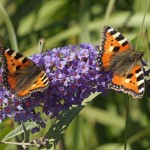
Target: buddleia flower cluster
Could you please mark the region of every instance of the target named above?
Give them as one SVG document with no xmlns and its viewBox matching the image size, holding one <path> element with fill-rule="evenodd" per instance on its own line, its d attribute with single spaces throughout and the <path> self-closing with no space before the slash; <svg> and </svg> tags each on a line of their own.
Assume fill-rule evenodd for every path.
<svg viewBox="0 0 150 150">
<path fill-rule="evenodd" d="M 38 54 L 33 55 L 30 59 L 34 61 L 38 66 L 44 66 L 46 72 L 50 81 L 49 87 L 43 92 L 36 92 L 32 94 L 29 98 L 22 100 L 17 99 L 13 94 L 3 88 L 2 81 L 2 76 L 0 71 L 0 80 L 1 84 L 0 91 L 0 122 L 7 117 L 14 117 L 15 122 L 26 122 L 30 120 L 37 122 L 40 126 L 44 128 L 46 124 L 46 120 L 43 120 L 41 116 L 43 113 L 52 118 L 59 117 L 60 112 L 67 109 L 73 105 L 81 105 L 81 103 L 85 98 L 89 97 L 92 93 L 97 92 L 105 93 L 105 89 L 107 89 L 107 83 L 111 81 L 112 77 L 111 73 L 106 72 L 102 72 L 97 65 L 96 59 L 97 55 L 97 47 L 92 46 L 94 45 L 84 43 L 76 46 L 74 45 L 70 45 L 63 47 L 55 48 L 44 53 Z M 34 132 L 39 130 L 39 127 L 32 130 Z M 38 111 L 38 108 L 40 107 L 42 111 Z"/>
</svg>

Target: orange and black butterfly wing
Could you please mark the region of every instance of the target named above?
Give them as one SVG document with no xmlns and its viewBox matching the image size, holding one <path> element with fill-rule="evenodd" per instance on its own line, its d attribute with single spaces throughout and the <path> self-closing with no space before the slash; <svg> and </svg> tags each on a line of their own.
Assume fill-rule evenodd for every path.
<svg viewBox="0 0 150 150">
<path fill-rule="evenodd" d="M 139 63 L 138 65 L 137 65 L 133 67 L 132 68 L 125 76 L 121 76 L 114 74 L 112 81 L 109 85 L 109 87 L 117 91 L 121 91 L 128 94 L 132 95 L 134 99 L 138 98 L 142 98 L 142 97 L 144 93 L 145 85 L 143 69 Z"/>
<path fill-rule="evenodd" d="M 115 30 L 115 29 L 108 26 L 105 26 L 103 31 L 102 33 L 102 37 L 101 44 L 98 56 L 97 57 L 97 61 L 100 68 L 105 71 L 106 71 L 108 67 L 109 68 L 112 56 L 117 53 L 122 52 L 128 51 L 129 50 L 133 50 L 133 47 L 131 43 L 119 32 Z"/>
<path fill-rule="evenodd" d="M 48 80 L 48 78 L 46 74 L 41 68 L 37 67 L 35 63 L 31 60 L 19 53 L 13 50 L 8 48 L 0 47 L 0 57 L 2 62 L 3 74 L 2 72 L 3 79 L 3 83 L 6 89 L 10 91 L 19 97 L 24 98 L 29 97 L 32 92 L 40 90 L 39 91 L 46 88 L 44 87 L 47 87 L 47 85 L 43 86 L 42 84 L 41 88 L 38 84 L 37 87 L 35 89 L 29 90 L 34 83 L 38 78 L 40 74 L 44 72 L 44 74 Z M 23 94 L 19 95 L 21 94 L 19 93 L 25 93 Z"/>
<path fill-rule="evenodd" d="M 26 98 L 30 96 L 31 94 L 31 93 L 39 91 L 43 92 L 41 91 L 44 91 L 47 87 L 48 89 L 49 84 L 49 80 L 45 71 L 41 71 L 37 77 L 34 81 L 33 84 L 29 84 L 31 85 L 27 88 L 22 90 L 18 90 L 16 94 L 16 97 L 21 98 Z"/>
<path fill-rule="evenodd" d="M 114 28 L 107 26 L 105 26 L 103 31 L 102 36 L 101 44 L 98 56 L 97 57 L 97 61 L 99 66 L 101 70 L 106 71 L 113 71 L 113 73 L 112 82 L 109 83 L 109 87 L 117 91 L 121 91 L 125 93 L 129 94 L 133 96 L 133 98 L 141 98 L 143 95 L 145 88 L 144 76 L 143 69 L 140 58 L 141 58 L 143 54 L 139 52 L 135 52 L 133 47 L 131 43 L 119 32 L 114 29 Z M 137 55 L 140 57 L 135 57 L 138 59 L 132 59 L 132 55 L 133 57 L 135 53 Z"/>
<path fill-rule="evenodd" d="M 22 70 L 30 66 L 31 66 L 31 67 L 35 65 L 34 63 L 27 58 L 23 56 L 23 55 L 15 51 L 8 48 L 2 47 L 0 47 L 0 57 L 2 62 L 3 74 L 2 72 L 3 79 L 3 83 L 6 89 L 14 91 L 16 87 L 17 80 L 16 76 L 18 71 Z"/>
</svg>

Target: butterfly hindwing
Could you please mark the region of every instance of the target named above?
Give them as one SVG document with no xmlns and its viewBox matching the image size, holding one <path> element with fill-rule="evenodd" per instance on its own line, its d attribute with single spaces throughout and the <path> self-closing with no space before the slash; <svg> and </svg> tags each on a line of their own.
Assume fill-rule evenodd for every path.
<svg viewBox="0 0 150 150">
<path fill-rule="evenodd" d="M 42 91 L 41 92 L 45 90 L 48 86 L 49 84 L 49 80 L 45 72 L 43 71 L 41 71 L 37 78 L 32 85 L 33 86 L 29 86 L 31 87 L 24 89 L 26 90 L 22 90 L 18 91 L 18 93 L 19 97 L 23 97 L 24 96 L 28 97 L 31 93 L 38 91 Z"/>
<path fill-rule="evenodd" d="M 144 88 L 145 84 L 143 70 L 140 65 L 136 65 L 138 66 L 133 67 L 130 72 L 127 73 L 126 76 L 121 76 L 114 74 L 112 81 L 109 86 L 113 89 L 117 91 L 121 91 L 125 93 L 130 94 L 132 95 L 134 99 L 137 98 L 141 98 L 143 96 L 144 92 Z"/>
<path fill-rule="evenodd" d="M 49 83 L 48 78 L 43 68 L 36 66 L 36 64 L 31 60 L 19 53 L 15 51 L 8 48 L 0 47 L 0 56 L 2 63 L 3 71 L 2 75 L 3 79 L 3 83 L 6 89 L 10 91 L 16 95 L 16 97 L 21 98 L 21 99 L 29 97 L 31 94 L 32 93 L 36 91 L 42 91 L 47 88 Z"/>
</svg>

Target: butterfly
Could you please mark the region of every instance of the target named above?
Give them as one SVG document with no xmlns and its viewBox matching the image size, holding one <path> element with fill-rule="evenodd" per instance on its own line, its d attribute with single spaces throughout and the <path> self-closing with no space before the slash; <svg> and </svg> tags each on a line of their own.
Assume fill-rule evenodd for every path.
<svg viewBox="0 0 150 150">
<path fill-rule="evenodd" d="M 106 71 L 112 71 L 113 73 L 112 81 L 108 83 L 108 87 L 117 91 L 121 91 L 130 95 L 135 99 L 142 98 L 144 94 L 145 88 L 144 71 L 143 73 L 142 57 L 144 54 L 144 52 L 140 52 L 136 51 L 135 50 L 132 44 L 119 32 L 113 28 L 105 25 L 102 34 L 101 45 L 99 49 L 99 52 L 97 56 L 97 62 L 101 70 Z"/>
<path fill-rule="evenodd" d="M 2 81 L 5 88 L 17 97 L 17 98 L 22 99 L 28 98 L 31 94 L 32 93 L 38 91 L 44 91 L 49 85 L 49 80 L 47 75 L 43 67 L 38 67 L 33 61 L 19 53 L 9 48 L 1 47 L 0 48 L 0 56 L 2 63 L 2 71 L 3 69 L 2 76 Z"/>
</svg>

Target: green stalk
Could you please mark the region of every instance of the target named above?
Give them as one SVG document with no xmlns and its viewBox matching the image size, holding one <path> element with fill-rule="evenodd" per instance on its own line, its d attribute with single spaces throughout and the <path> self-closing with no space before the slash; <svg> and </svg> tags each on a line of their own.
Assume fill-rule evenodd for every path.
<svg viewBox="0 0 150 150">
<path fill-rule="evenodd" d="M 1 3 L 0 4 L 0 15 L 1 17 L 4 21 L 6 25 L 8 32 L 9 36 L 12 49 L 18 50 L 18 46 L 15 32 L 11 21 L 7 13 Z"/>
</svg>

